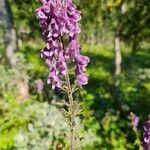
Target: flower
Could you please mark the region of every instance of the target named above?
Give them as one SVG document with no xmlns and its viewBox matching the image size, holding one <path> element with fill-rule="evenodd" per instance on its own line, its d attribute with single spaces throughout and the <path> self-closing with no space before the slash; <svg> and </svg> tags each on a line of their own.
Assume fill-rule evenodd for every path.
<svg viewBox="0 0 150 150">
<path fill-rule="evenodd" d="M 41 51 L 41 57 L 45 59 L 49 69 L 48 83 L 52 84 L 52 88 L 54 89 L 56 87 L 61 88 L 63 81 L 64 77 L 68 72 L 68 63 L 71 61 L 75 63 L 75 71 L 76 79 L 78 83 L 80 86 L 84 85 L 88 83 L 88 78 L 86 74 L 85 73 L 87 64 L 89 63 L 89 58 L 80 54 L 80 46 L 77 39 L 77 34 L 80 33 L 80 24 L 78 23 L 81 18 L 81 13 L 72 2 L 72 0 L 41 0 L 42 4 L 41 8 L 36 9 L 36 16 L 39 21 L 39 24 L 42 30 L 42 34 L 45 40 L 46 44 L 45 49 L 44 47 Z M 68 44 L 65 44 L 63 40 L 64 38 L 66 39 Z"/>
<path fill-rule="evenodd" d="M 84 74 L 80 74 L 78 75 L 77 76 L 77 82 L 81 85 L 79 86 L 86 85 L 88 82 L 88 77 Z"/>
<path fill-rule="evenodd" d="M 41 79 L 37 79 L 36 81 L 35 79 L 36 88 L 38 93 L 42 93 L 44 86 L 44 84 L 42 80 Z"/>
<path fill-rule="evenodd" d="M 131 125 L 134 131 L 137 131 L 137 129 L 139 122 L 139 117 L 135 114 L 132 112 L 130 113 L 130 117 L 129 117 L 131 121 Z"/>
<path fill-rule="evenodd" d="M 143 141 L 142 145 L 144 150 L 150 150 L 150 115 L 149 115 L 147 120 L 144 126 L 144 132 L 143 137 Z"/>
</svg>

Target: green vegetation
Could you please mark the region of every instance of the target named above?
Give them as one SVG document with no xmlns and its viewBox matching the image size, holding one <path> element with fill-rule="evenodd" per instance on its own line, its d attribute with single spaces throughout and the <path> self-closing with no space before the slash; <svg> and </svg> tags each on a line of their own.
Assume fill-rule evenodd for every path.
<svg viewBox="0 0 150 150">
<path fill-rule="evenodd" d="M 117 0 L 118 1 L 108 0 L 107 2 L 98 0 L 93 1 L 91 0 L 83 1 L 75 0 L 76 5 L 82 12 L 82 19 L 81 23 L 82 31 L 80 37 L 83 53 L 90 57 L 90 63 L 87 71 L 89 75 L 89 84 L 74 96 L 80 100 L 83 111 L 77 119 L 77 130 L 76 134 L 78 138 L 77 144 L 81 150 L 142 150 L 141 142 L 143 131 L 143 125 L 150 111 L 150 52 L 149 35 L 150 31 L 148 22 L 150 17 L 149 10 L 149 0 L 139 0 L 130 2 L 126 1 L 127 10 L 125 14 L 121 14 L 120 10 L 123 1 Z M 46 82 L 48 71 L 46 65 L 40 57 L 40 51 L 44 44 L 38 27 L 38 23 L 35 17 L 35 9 L 40 5 L 38 0 L 31 1 L 29 0 L 22 1 L 18 0 L 9 0 L 10 5 L 13 23 L 12 23 L 17 33 L 17 37 L 18 47 L 11 58 L 15 58 L 16 65 L 12 65 L 8 57 L 5 42 L 3 41 L 6 30 L 4 25 L 1 29 L 1 17 L 0 20 L 0 42 L 0 150 L 47 150 L 57 148 L 61 150 L 64 148 L 68 150 L 68 144 L 67 140 L 68 134 L 68 127 L 60 110 L 50 103 L 54 98 L 62 99 L 66 97 L 56 90 L 52 91 L 50 86 Z M 115 63 L 116 55 L 114 51 L 114 40 L 120 21 L 120 17 L 126 18 L 121 23 L 123 27 L 119 34 L 120 42 L 120 50 L 122 57 L 121 69 L 122 71 L 117 77 L 115 74 Z M 137 131 L 134 131 L 131 125 L 130 114 L 132 112 L 139 116 L 140 120 Z M 40 78 L 44 83 L 43 91 L 39 94 L 35 82 Z"/>
</svg>

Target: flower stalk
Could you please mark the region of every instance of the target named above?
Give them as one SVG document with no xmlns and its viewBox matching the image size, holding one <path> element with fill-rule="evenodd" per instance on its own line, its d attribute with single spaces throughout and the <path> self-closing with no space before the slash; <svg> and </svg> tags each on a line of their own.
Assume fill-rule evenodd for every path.
<svg viewBox="0 0 150 150">
<path fill-rule="evenodd" d="M 69 106 L 70 122 L 69 121 L 70 129 L 70 150 L 75 150 L 75 132 L 74 134 L 75 128 L 74 130 L 75 126 L 75 115 L 74 102 L 73 95 L 74 91 L 71 84 L 69 75 L 69 71 L 67 69 L 67 72 L 65 76 L 65 77 L 67 88 L 66 92 L 68 97 L 69 102 Z M 65 51 L 65 46 L 64 41 L 62 35 L 61 37 L 61 41 L 63 46 L 63 50 Z"/>
<path fill-rule="evenodd" d="M 75 137 L 74 133 L 75 121 L 75 112 L 74 107 L 73 92 L 72 87 L 70 83 L 69 74 L 67 73 L 65 77 L 67 85 L 67 90 L 68 88 L 67 93 L 69 101 L 69 105 L 70 119 L 70 150 L 75 150 Z"/>
</svg>

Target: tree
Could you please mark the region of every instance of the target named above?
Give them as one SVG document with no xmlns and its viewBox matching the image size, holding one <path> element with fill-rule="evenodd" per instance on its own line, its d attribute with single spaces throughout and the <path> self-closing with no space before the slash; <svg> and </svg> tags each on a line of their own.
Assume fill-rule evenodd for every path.
<svg viewBox="0 0 150 150">
<path fill-rule="evenodd" d="M 131 56 L 134 57 L 139 47 L 142 42 L 149 42 L 150 38 L 150 32 L 149 27 L 150 17 L 149 13 L 150 7 L 150 1 L 148 0 L 136 0 L 134 1 L 129 1 L 128 4 L 128 10 L 126 16 L 127 16 L 125 22 L 125 28 L 123 32 L 123 37 L 124 41 L 132 46 Z"/>
<path fill-rule="evenodd" d="M 114 42 L 115 58 L 115 75 L 117 76 L 121 74 L 121 67 L 122 59 L 121 50 L 120 43 L 122 36 L 122 32 L 124 28 L 124 15 L 126 11 L 126 3 L 127 2 L 123 1 L 120 6 L 119 9 L 120 7 L 119 12 L 120 10 L 119 14 L 120 13 L 118 20 L 118 24 L 116 30 L 115 36 L 114 38 Z"/>
<path fill-rule="evenodd" d="M 17 63 L 17 57 L 15 53 L 17 49 L 17 40 L 18 42 L 16 30 L 14 27 L 14 24 L 13 15 L 11 10 L 9 1 L 7 0 L 1 0 L 0 3 L 0 9 L 1 25 L 4 30 L 5 31 L 3 35 L 5 40 L 6 54 L 7 59 L 11 66 L 11 68 L 14 68 L 15 70 Z M 28 83 L 24 80 L 21 78 L 19 78 L 15 81 L 18 89 L 19 95 L 17 99 L 19 102 L 24 100 L 28 98 L 29 92 Z"/>
<path fill-rule="evenodd" d="M 6 55 L 8 59 L 10 64 L 13 65 L 15 65 L 15 57 L 12 56 L 14 55 L 16 48 L 17 50 L 17 36 L 16 31 L 13 24 L 13 19 L 10 6 L 9 7 L 9 3 L 8 0 L 1 0 L 0 3 L 0 14 L 1 22 L 1 26 L 5 31 L 4 39 L 5 39 Z"/>
</svg>

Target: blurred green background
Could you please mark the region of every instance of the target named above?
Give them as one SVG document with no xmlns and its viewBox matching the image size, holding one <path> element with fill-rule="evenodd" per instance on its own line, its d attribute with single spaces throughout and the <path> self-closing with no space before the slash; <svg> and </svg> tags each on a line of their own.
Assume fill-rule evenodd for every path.
<svg viewBox="0 0 150 150">
<path fill-rule="evenodd" d="M 80 116 L 76 118 L 77 126 L 77 135 L 78 149 L 87 150 L 140 150 L 144 122 L 150 111 L 150 12 L 150 0 L 145 0 L 74 0 L 74 2 L 82 13 L 81 27 L 82 31 L 79 37 L 83 54 L 89 56 L 91 60 L 88 67 L 89 79 L 89 84 L 75 96 L 80 102 L 84 110 Z M 60 110 L 51 104 L 52 99 L 57 98 L 62 98 L 63 94 L 58 91 L 52 91 L 50 86 L 46 82 L 48 70 L 44 62 L 40 57 L 40 51 L 44 45 L 39 27 L 35 15 L 35 9 L 41 5 L 39 0 L 1 0 L 0 3 L 0 150 L 48 150 L 55 149 L 60 150 L 68 148 L 68 127 Z M 134 131 L 132 126 L 131 111 L 141 118 L 136 131 Z M 37 89 L 43 84 L 43 89 Z"/>
</svg>

